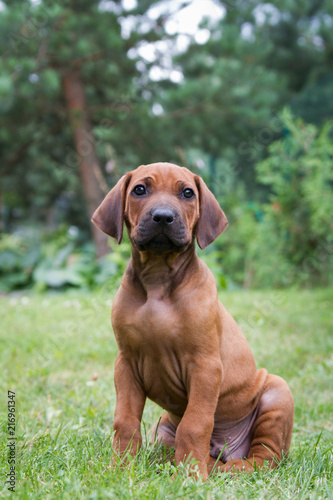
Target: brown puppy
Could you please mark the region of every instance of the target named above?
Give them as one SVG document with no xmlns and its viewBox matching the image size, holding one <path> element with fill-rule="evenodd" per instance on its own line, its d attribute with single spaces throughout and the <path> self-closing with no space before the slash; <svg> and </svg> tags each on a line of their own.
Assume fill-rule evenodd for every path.
<svg viewBox="0 0 333 500">
<path fill-rule="evenodd" d="M 191 455 L 199 462 L 200 472 L 204 479 L 219 456 L 218 468 L 225 470 L 252 470 L 266 461 L 272 468 L 289 448 L 293 424 L 293 398 L 286 382 L 278 376 L 269 374 L 264 368 L 257 371 L 252 353 L 245 338 L 234 320 L 219 301 L 214 277 L 204 262 L 199 259 L 195 251 L 195 237 L 201 249 L 210 244 L 227 226 L 226 216 L 201 178 L 191 173 L 188 169 L 167 163 L 158 163 L 139 167 L 121 178 L 96 211 L 92 220 L 105 233 L 121 241 L 125 221 L 132 247 L 132 257 L 113 303 L 112 323 L 119 349 L 115 366 L 115 381 L 117 400 L 114 422 L 114 447 L 121 455 L 128 447 L 134 455 L 142 441 L 140 426 L 145 400 L 149 398 L 166 410 L 155 432 L 166 446 L 175 446 L 175 460 L 177 464 Z"/>
</svg>

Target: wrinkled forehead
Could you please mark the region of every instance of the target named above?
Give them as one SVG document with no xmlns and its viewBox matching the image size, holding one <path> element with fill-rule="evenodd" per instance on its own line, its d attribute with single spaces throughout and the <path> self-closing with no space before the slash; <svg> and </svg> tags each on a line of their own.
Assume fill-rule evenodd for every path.
<svg viewBox="0 0 333 500">
<path fill-rule="evenodd" d="M 186 168 L 168 163 L 153 163 L 155 164 L 143 165 L 132 172 L 132 178 L 129 187 L 130 189 L 140 182 L 150 186 L 157 187 L 163 191 L 176 189 L 183 185 L 184 186 L 196 189 L 196 185 L 194 175 Z"/>
</svg>

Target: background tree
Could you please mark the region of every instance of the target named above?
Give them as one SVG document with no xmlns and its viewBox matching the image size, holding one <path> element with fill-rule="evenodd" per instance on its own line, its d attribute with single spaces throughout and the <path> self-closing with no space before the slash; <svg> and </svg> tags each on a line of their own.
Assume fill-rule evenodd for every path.
<svg viewBox="0 0 333 500">
<path fill-rule="evenodd" d="M 113 10 L 99 1 L 83 1 L 69 0 L 63 3 L 44 0 L 36 5 L 25 2 L 6 2 L 6 7 L 0 14 L 2 45 L 5 49 L 1 64 L 3 72 L 2 83 L 2 121 L 6 126 L 1 127 L 3 190 L 4 203 L 8 212 L 15 216 L 20 208 L 25 211 L 29 207 L 36 208 L 41 218 L 45 219 L 44 210 L 52 217 L 54 203 L 64 206 L 71 204 L 71 219 L 84 226 L 81 207 L 84 196 L 89 218 L 106 193 L 107 187 L 98 157 L 104 162 L 109 161 L 109 171 L 117 176 L 116 168 L 117 160 L 127 156 L 125 166 L 130 163 L 131 153 L 136 157 L 146 148 L 138 140 L 138 131 L 129 125 L 133 109 L 140 107 L 140 115 L 147 115 L 148 105 L 142 95 L 145 86 L 136 67 L 136 59 L 128 58 L 128 50 L 138 42 L 139 34 L 133 31 L 126 38 L 122 36 L 120 18 L 129 15 L 139 20 L 154 2 L 147 1 L 128 13 L 119 2 L 112 2 Z M 98 256 L 105 254 L 107 250 L 106 237 L 91 225 Z M 145 36 L 152 41 L 161 36 L 161 28 L 158 24 L 149 28 Z M 126 137 L 126 148 L 120 152 L 119 143 L 123 143 Z M 38 200 L 34 198 L 36 192 Z"/>
<path fill-rule="evenodd" d="M 184 75 L 184 80 L 162 95 L 162 104 L 168 117 L 177 121 L 177 138 L 183 149 L 195 148 L 208 155 L 213 187 L 220 170 L 229 164 L 238 184 L 245 180 L 245 192 L 249 199 L 260 197 L 262 189 L 255 178 L 254 164 L 267 154 L 267 147 L 284 132 L 275 117 L 285 104 L 289 104 L 297 114 L 314 123 L 319 124 L 332 117 L 333 107 L 332 37 L 333 15 L 332 3 L 327 1 L 294 2 L 286 0 L 282 2 L 269 2 L 236 0 L 229 3 L 219 2 L 225 9 L 225 15 L 217 22 L 208 19 L 202 23 L 201 28 L 207 29 L 210 35 L 206 43 L 198 44 L 194 40 L 183 54 L 175 57 L 174 62 Z"/>
<path fill-rule="evenodd" d="M 223 239 L 210 249 L 217 260 L 217 270 L 226 261 L 232 282 L 261 285 L 265 280 L 254 272 L 255 258 L 249 251 L 253 237 L 270 220 L 276 184 L 265 181 L 255 164 L 267 160 L 267 172 L 273 168 L 274 144 L 287 140 L 291 133 L 287 125 L 295 122 L 278 118 L 281 110 L 286 103 L 296 115 L 315 125 L 317 137 L 331 137 L 331 128 L 325 128 L 324 121 L 332 117 L 332 44 L 333 6 L 326 0 L 268 2 L 233 0 L 227 3 L 216 0 L 224 14 L 220 19 L 209 17 L 203 20 L 200 28 L 206 34 L 205 43 L 198 43 L 198 38 L 189 36 L 189 44 L 180 51 L 177 33 L 170 35 L 174 12 L 195 4 L 193 0 L 175 2 L 141 1 L 129 11 L 122 0 L 42 1 L 6 0 L 0 4 L 0 42 L 2 49 L 0 87 L 0 154 L 2 230 L 23 234 L 23 244 L 29 227 L 41 224 L 50 239 L 61 233 L 60 244 L 49 256 L 44 271 L 54 263 L 65 268 L 71 260 L 72 242 L 64 252 L 62 246 L 68 235 L 59 227 L 61 222 L 78 228 L 79 237 L 75 248 L 84 248 L 90 237 L 89 217 L 107 190 L 125 172 L 142 163 L 164 160 L 187 166 L 204 177 L 229 216 L 230 226 Z M 311 246 L 301 238 L 294 238 L 294 246 L 280 245 L 278 277 L 291 255 L 301 255 L 298 266 L 312 253 Z M 85 282 L 91 282 L 96 272 L 86 273 L 91 254 L 80 261 L 80 276 L 86 272 Z M 103 235 L 94 232 L 97 255 L 102 256 L 107 249 Z M 269 226 L 273 241 L 279 235 L 281 219 Z M 81 278 L 63 273 L 62 282 L 78 284 Z M 23 256 L 26 246 L 4 239 L 11 253 L 17 244 Z M 114 262 L 101 270 L 99 276 L 113 272 Z M 322 177 L 324 185 L 331 191 L 332 185 L 328 177 Z M 27 260 L 23 273 L 31 273 L 31 260 Z M 306 212 L 303 194 L 296 202 Z M 314 139 L 310 145 L 319 154 L 318 143 Z M 284 187 L 283 171 L 275 173 Z M 295 213 L 289 205 L 285 210 L 294 219 Z M 145 56 L 145 49 L 155 53 L 155 57 Z M 264 255 L 257 249 L 264 270 Z M 20 273 L 15 282 L 26 283 Z M 326 220 L 323 231 L 331 231 Z M 309 127 L 296 122 L 296 127 Z"/>
</svg>

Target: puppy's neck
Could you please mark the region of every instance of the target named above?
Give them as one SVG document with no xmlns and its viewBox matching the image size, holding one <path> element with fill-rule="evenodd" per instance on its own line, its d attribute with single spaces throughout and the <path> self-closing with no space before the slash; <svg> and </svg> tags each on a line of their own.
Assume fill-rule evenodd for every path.
<svg viewBox="0 0 333 500">
<path fill-rule="evenodd" d="M 175 290 L 183 281 L 185 275 L 198 259 L 195 250 L 194 241 L 186 250 L 180 253 L 174 252 L 169 252 L 157 253 L 149 250 L 141 252 L 132 246 L 132 253 L 131 274 L 134 279 L 139 281 L 143 290 L 148 297 L 154 297 L 161 300 L 172 294 Z"/>
</svg>

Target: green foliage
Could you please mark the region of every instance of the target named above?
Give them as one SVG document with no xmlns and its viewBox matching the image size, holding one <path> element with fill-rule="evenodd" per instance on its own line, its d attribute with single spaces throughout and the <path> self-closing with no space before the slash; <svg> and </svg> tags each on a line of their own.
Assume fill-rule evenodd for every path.
<svg viewBox="0 0 333 500">
<path fill-rule="evenodd" d="M 229 226 L 220 238 L 203 253 L 215 255 L 215 262 L 210 263 L 219 284 L 219 275 L 223 275 L 228 288 L 236 286 L 252 287 L 317 286 L 332 283 L 333 277 L 333 244 L 332 231 L 333 209 L 333 169 L 332 124 L 328 122 L 320 128 L 293 118 L 287 108 L 281 115 L 284 133 L 281 139 L 271 144 L 267 158 L 256 166 L 257 180 L 270 189 L 265 202 L 246 201 L 244 186 L 238 181 L 229 162 L 225 160 L 223 165 L 217 164 L 217 171 L 211 180 L 208 174 L 204 176 L 208 184 L 213 188 L 229 221 Z"/>
<path fill-rule="evenodd" d="M 120 177 L 124 169 L 140 163 L 155 142 L 138 141 L 138 130 L 145 129 L 142 137 L 151 135 L 153 118 L 150 114 L 152 96 L 148 99 L 150 84 L 140 79 L 140 74 L 136 67 L 137 57 L 129 57 L 128 53 L 141 38 L 135 30 L 127 37 L 123 37 L 121 23 L 128 16 L 138 24 L 154 1 L 148 0 L 135 10 L 128 10 L 118 1 L 112 10 L 98 0 L 87 2 L 42 0 L 38 2 L 2 2 L 0 12 L 0 46 L 2 56 L 0 60 L 0 150 L 1 200 L 6 210 L 5 230 L 13 230 L 15 224 L 29 220 L 46 223 L 51 219 L 70 225 L 77 225 L 88 232 L 89 228 L 78 168 L 79 160 L 93 145 L 97 150 L 102 165 L 110 161 L 111 169 L 102 171 L 111 185 Z M 63 90 L 63 73 L 75 67 L 80 71 L 84 88 L 88 113 L 94 137 L 87 140 L 81 146 L 81 151 L 75 151 Z M 151 21 L 145 35 L 157 38 Z M 146 90 L 146 98 L 141 97 Z"/>
<path fill-rule="evenodd" d="M 39 248 L 24 239 L 20 237 L 8 234 L 0 237 L 0 292 L 8 291 L 28 287 L 32 284 L 32 272 L 40 257 L 40 253 Z"/>
<path fill-rule="evenodd" d="M 0 270 L 1 286 L 0 291 L 8 292 L 22 288 L 33 287 L 40 292 L 49 289 L 58 290 L 69 287 L 77 287 L 85 289 L 90 289 L 107 285 L 113 290 L 117 287 L 125 269 L 130 256 L 130 245 L 125 236 L 121 247 L 111 242 L 112 252 L 98 261 L 95 258 L 95 248 L 91 242 L 83 243 L 74 236 L 71 236 L 71 231 L 65 226 L 61 226 L 58 230 L 52 233 L 44 233 L 39 239 L 20 236 L 5 235 L 0 238 Z"/>
<path fill-rule="evenodd" d="M 270 144 L 268 157 L 256 165 L 258 180 L 269 188 L 268 202 L 247 202 L 243 185 L 238 182 L 227 160 L 217 163 L 217 170 L 213 179 L 203 170 L 204 178 L 215 192 L 229 220 L 229 227 L 221 237 L 204 252 L 198 252 L 214 273 L 219 288 L 287 286 L 293 285 L 310 286 L 326 285 L 333 282 L 333 244 L 332 231 L 333 209 L 333 167 L 332 124 L 328 122 L 320 128 L 293 118 L 289 111 L 285 110 L 282 116 L 284 131 L 283 138 Z M 119 247 L 111 241 L 113 252 L 96 263 L 93 245 L 82 240 L 70 239 L 66 227 L 55 233 L 45 233 L 39 244 L 16 236 L 3 236 L 1 246 L 1 263 L 2 289 L 8 291 L 33 285 L 40 289 L 70 287 L 92 288 L 108 282 L 115 287 L 125 269 L 130 253 L 130 244 L 126 238 Z"/>
<path fill-rule="evenodd" d="M 226 278 L 228 288 L 243 286 L 247 288 L 251 286 L 251 279 L 252 275 L 251 266 L 248 254 L 249 252 L 249 246 L 255 235 L 259 223 L 258 218 L 262 214 L 260 205 L 253 203 L 239 203 L 236 197 L 227 210 L 229 221 L 229 226 L 218 242 L 217 246 L 219 247 L 221 259 L 221 267 Z"/>
<path fill-rule="evenodd" d="M 263 207 L 265 216 L 256 233 L 256 238 L 252 240 L 250 253 L 255 268 L 254 284 L 276 285 L 305 284 L 328 284 L 333 278 L 333 263 L 332 259 L 333 249 L 332 227 L 333 213 L 333 153 L 332 138 L 333 128 L 332 123 L 328 123 L 320 130 L 314 126 L 292 118 L 289 111 L 285 110 L 283 117 L 285 128 L 285 137 L 269 146 L 269 157 L 257 165 L 258 180 L 271 188 L 270 202 Z"/>
<path fill-rule="evenodd" d="M 121 1 L 110 3 L 97 0 L 78 2 L 73 0 L 28 2 L 4 0 L 0 12 L 0 44 L 2 51 L 0 62 L 0 153 L 2 232 L 15 232 L 28 223 L 77 226 L 84 235 L 81 242 L 66 241 L 57 251 L 47 239 L 33 245 L 21 238 L 15 248 L 9 245 L 0 264 L 3 291 L 36 285 L 41 289 L 66 286 L 90 287 L 103 280 L 103 276 L 117 276 L 114 261 L 95 264 L 89 238 L 89 225 L 78 168 L 80 155 L 94 146 L 102 166 L 99 179 L 104 188 L 113 185 L 125 171 L 153 161 L 175 161 L 203 175 L 226 211 L 230 224 L 224 236 L 205 254 L 221 286 L 260 286 L 327 283 L 332 281 L 331 260 L 332 248 L 330 219 L 332 215 L 330 125 L 322 127 L 325 119 L 332 118 L 332 68 L 331 61 L 333 6 L 330 0 L 293 2 L 288 0 L 263 3 L 258 0 L 221 2 L 225 12 L 219 20 L 204 19 L 200 27 L 211 32 L 208 40 L 202 44 L 189 37 L 189 46 L 177 53 L 177 35 L 170 35 L 164 27 L 170 15 L 164 15 L 161 2 L 147 0 L 130 9 Z M 74 67 L 80 71 L 93 135 L 82 144 L 82 152 L 75 151 L 64 96 L 63 73 Z M 145 58 L 140 48 L 156 42 L 156 53 L 170 55 L 175 69 L 183 76 L 176 83 L 169 78 L 153 81 L 150 69 L 158 67 L 163 75 L 171 60 L 163 57 Z M 284 128 L 276 117 L 285 102 L 298 115 L 310 122 L 306 125 L 284 116 Z M 158 4 L 162 14 L 156 19 L 151 17 L 150 9 Z M 196 167 L 204 162 L 206 166 L 202 172 Z M 256 171 L 255 164 L 266 158 Z M 25 256 L 31 246 L 31 256 Z M 266 203 L 271 190 L 270 203 Z"/>
<path fill-rule="evenodd" d="M 177 120 L 177 126 L 173 132 L 174 136 L 173 141 L 185 150 L 195 148 L 201 152 L 200 157 L 209 156 L 211 161 L 217 163 L 226 159 L 237 165 L 237 179 L 240 183 L 245 181 L 246 194 L 249 194 L 255 183 L 254 174 L 254 160 L 258 160 L 262 155 L 264 147 L 259 145 L 254 155 L 249 155 L 252 140 L 256 133 L 269 124 L 272 112 L 279 104 L 280 92 L 285 83 L 278 74 L 265 68 L 258 59 L 254 62 L 253 55 L 262 51 L 259 41 L 249 41 L 241 37 L 242 25 L 235 22 L 234 15 L 231 20 L 229 12 L 221 22 L 211 27 L 211 36 L 207 43 L 200 45 L 193 43 L 185 53 L 176 57 L 175 61 L 181 68 L 184 75 L 184 81 L 162 93 L 160 101 L 166 112 L 164 116 L 165 122 Z M 276 133 L 271 132 L 271 141 Z"/>
</svg>

